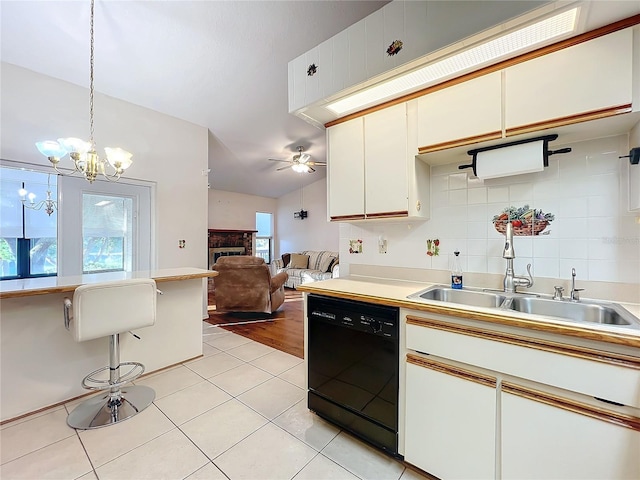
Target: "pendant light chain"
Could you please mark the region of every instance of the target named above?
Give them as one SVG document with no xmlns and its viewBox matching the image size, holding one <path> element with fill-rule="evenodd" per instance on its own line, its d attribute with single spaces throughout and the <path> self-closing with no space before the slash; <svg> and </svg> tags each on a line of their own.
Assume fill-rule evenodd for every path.
<svg viewBox="0 0 640 480">
<path fill-rule="evenodd" d="M 119 180 L 126 169 L 132 166 L 131 153 L 119 147 L 104 147 L 106 159 L 100 158 L 96 151 L 96 146 L 94 138 L 94 55 L 94 34 L 95 0 L 90 0 L 90 66 L 89 105 L 90 135 L 88 141 L 76 137 L 60 138 L 56 141 L 51 140 L 36 142 L 36 146 L 40 152 L 48 158 L 58 175 L 73 175 L 77 173 L 83 175 L 90 183 L 94 182 L 100 173 L 106 180 L 115 182 Z M 59 170 L 58 166 L 61 159 L 67 155 L 72 162 L 73 171 L 69 173 Z M 105 167 L 110 167 L 114 172 L 107 172 Z"/>
<path fill-rule="evenodd" d="M 89 141 L 92 149 L 95 149 L 94 136 L 94 0 L 91 0 L 90 27 L 90 98 L 90 136 Z"/>
</svg>

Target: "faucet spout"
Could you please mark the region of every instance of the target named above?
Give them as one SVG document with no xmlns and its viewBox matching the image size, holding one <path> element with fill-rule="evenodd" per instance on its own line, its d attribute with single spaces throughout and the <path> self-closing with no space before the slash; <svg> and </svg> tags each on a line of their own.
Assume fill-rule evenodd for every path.
<svg viewBox="0 0 640 480">
<path fill-rule="evenodd" d="M 518 276 L 514 275 L 513 262 L 515 258 L 515 251 L 513 245 L 513 227 L 510 220 L 506 225 L 505 238 L 505 244 L 503 252 L 503 258 L 507 259 L 507 264 L 503 284 L 504 291 L 508 293 L 517 293 L 517 287 L 522 286 L 520 287 L 530 288 L 535 283 L 531 274 L 531 264 L 527 264 L 528 277 Z"/>
<path fill-rule="evenodd" d="M 513 227 L 511 221 L 508 221 L 506 226 L 505 237 L 505 243 L 502 257 L 508 260 L 511 259 L 511 260 L 516 258 L 514 249 L 513 244 Z"/>
</svg>

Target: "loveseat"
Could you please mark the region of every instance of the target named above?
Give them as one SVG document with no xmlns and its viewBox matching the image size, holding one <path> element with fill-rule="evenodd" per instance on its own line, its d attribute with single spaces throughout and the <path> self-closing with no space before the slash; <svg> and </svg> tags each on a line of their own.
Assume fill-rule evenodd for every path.
<svg viewBox="0 0 640 480">
<path fill-rule="evenodd" d="M 304 251 L 299 253 L 287 253 L 283 254 L 281 259 L 276 259 L 272 262 L 273 266 L 273 270 L 275 274 L 286 272 L 288 276 L 285 286 L 291 288 L 295 288 L 301 284 L 332 278 L 334 270 L 337 266 L 339 261 L 338 252 L 326 251 Z"/>
</svg>

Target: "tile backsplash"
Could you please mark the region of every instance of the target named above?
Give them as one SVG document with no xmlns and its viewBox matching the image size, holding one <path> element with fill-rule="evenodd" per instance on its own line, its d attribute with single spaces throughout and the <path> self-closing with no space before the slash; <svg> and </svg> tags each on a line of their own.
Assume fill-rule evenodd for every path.
<svg viewBox="0 0 640 480">
<path fill-rule="evenodd" d="M 576 269 L 578 280 L 630 283 L 640 283 L 640 213 L 628 211 L 628 159 L 617 158 L 628 153 L 629 148 L 627 135 L 621 135 L 565 145 L 572 148 L 572 152 L 550 157 L 548 167 L 541 172 L 481 181 L 469 171 L 458 170 L 457 166 L 468 162 L 468 158 L 461 157 L 459 163 L 431 166 L 431 220 L 424 222 L 383 222 L 340 224 L 341 263 L 449 270 L 454 251 L 459 249 L 463 271 L 478 273 L 503 274 L 506 264 L 502 256 L 504 236 L 495 230 L 491 219 L 509 206 L 520 207 L 527 204 L 546 213 L 553 213 L 556 219 L 546 227 L 544 236 L 515 236 L 514 241 L 516 275 L 525 275 L 527 263 L 531 263 L 534 277 L 569 279 L 572 267 Z M 357 238 L 374 245 L 381 236 L 387 239 L 387 254 L 379 255 L 376 249 L 364 249 L 360 255 L 348 255 L 349 239 Z M 425 241 L 439 237 L 440 256 L 426 255 Z M 552 149 L 561 148 L 560 144 L 553 144 Z"/>
</svg>

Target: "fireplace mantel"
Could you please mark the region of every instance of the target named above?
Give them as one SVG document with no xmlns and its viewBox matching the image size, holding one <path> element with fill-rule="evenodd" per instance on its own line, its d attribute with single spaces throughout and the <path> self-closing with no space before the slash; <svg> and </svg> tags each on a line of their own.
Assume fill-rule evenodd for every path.
<svg viewBox="0 0 640 480">
<path fill-rule="evenodd" d="M 257 230 L 251 230 L 231 229 L 209 229 L 208 231 L 210 237 L 212 233 L 223 233 L 221 234 L 228 233 L 257 233 Z"/>
</svg>

